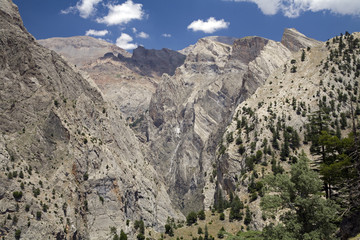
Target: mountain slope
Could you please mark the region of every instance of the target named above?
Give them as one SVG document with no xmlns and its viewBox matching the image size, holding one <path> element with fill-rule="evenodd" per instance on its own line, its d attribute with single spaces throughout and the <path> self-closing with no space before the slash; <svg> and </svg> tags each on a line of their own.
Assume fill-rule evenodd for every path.
<svg viewBox="0 0 360 240">
<path fill-rule="evenodd" d="M 280 166 L 287 171 L 300 152 L 304 151 L 313 161 L 313 168 L 320 167 L 314 163 L 320 158 L 310 151 L 309 132 L 309 118 L 320 113 L 328 115 L 330 132 L 345 137 L 351 130 L 351 105 L 356 113 L 360 114 L 358 89 L 360 70 L 358 66 L 360 50 L 359 33 L 352 34 L 335 38 L 326 43 L 318 44 L 306 50 L 295 52 L 282 67 L 271 73 L 264 85 L 258 88 L 252 96 L 238 106 L 232 121 L 223 137 L 223 146 L 219 149 L 220 154 L 217 160 L 217 174 L 216 179 L 219 184 L 219 191 L 223 190 L 225 195 L 232 193 L 239 195 L 241 200 L 248 203 L 253 214 L 252 228 L 261 229 L 264 225 L 263 217 L 259 207 L 259 195 L 262 189 L 255 190 L 255 184 L 261 182 L 264 175 L 278 171 Z"/>
<path fill-rule="evenodd" d="M 286 28 L 284 32 L 282 39 L 281 38 L 281 43 L 290 50 L 294 52 L 296 52 L 303 48 L 320 44 L 321 42 L 318 41 L 307 37 L 303 34 L 297 31 L 296 29 L 292 28 Z"/>
<path fill-rule="evenodd" d="M 115 226 L 123 229 L 130 234 L 134 234 L 132 225 L 126 226 L 127 219 L 132 224 L 134 220 L 143 219 L 145 223 L 158 229 L 162 228 L 168 216 L 183 218 L 182 214 L 177 212 L 173 206 L 164 186 L 144 155 L 136 137 L 131 130 L 127 127 L 118 110 L 106 101 L 91 79 L 86 79 L 57 54 L 40 46 L 24 28 L 16 6 L 9 0 L 0 0 L 0 67 L 1 83 L 0 127 L 1 131 L 0 144 L 0 166 L 3 171 L 0 175 L 0 216 L 2 224 L 0 228 L 1 235 L 12 239 L 16 230 L 21 230 L 21 237 L 25 239 L 39 239 L 45 236 L 60 239 L 98 239 L 108 235 L 110 227 Z"/>
</svg>

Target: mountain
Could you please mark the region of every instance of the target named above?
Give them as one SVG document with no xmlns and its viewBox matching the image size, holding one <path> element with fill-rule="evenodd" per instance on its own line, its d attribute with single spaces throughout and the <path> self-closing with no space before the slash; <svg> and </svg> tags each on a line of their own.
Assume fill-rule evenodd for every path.
<svg viewBox="0 0 360 240">
<path fill-rule="evenodd" d="M 175 205 L 179 206 L 185 214 L 192 210 L 201 208 L 204 204 L 207 210 L 214 202 L 215 183 L 210 181 L 210 173 L 216 164 L 216 149 L 237 105 L 253 94 L 258 87 L 262 86 L 268 76 L 291 58 L 293 49 L 285 48 L 284 43 L 290 46 L 312 46 L 320 43 L 307 37 L 294 30 L 284 30 L 283 44 L 259 37 L 248 37 L 241 39 L 237 39 L 226 37 L 208 37 L 201 39 L 194 45 L 183 51 L 186 55 L 185 61 L 181 60 L 181 55 L 172 53 L 178 60 L 174 66 L 179 68 L 173 72 L 162 71 L 164 75 L 160 78 L 156 78 L 160 75 L 145 74 L 143 69 L 156 70 L 153 63 L 162 62 L 158 59 L 169 59 L 169 50 L 147 50 L 142 47 L 135 49 L 131 58 L 117 56 L 112 53 L 108 53 L 82 69 L 88 72 L 100 87 L 107 98 L 113 102 L 122 103 L 119 108 L 123 110 L 125 105 L 131 107 L 132 111 L 124 111 L 124 114 L 138 110 L 138 114 L 131 114 L 133 120 L 131 125 L 140 139 L 146 144 L 147 153 L 157 172 L 166 172 L 164 180 L 167 184 L 168 190 Z M 127 88 L 106 76 L 111 71 L 111 75 L 127 73 L 131 75 L 126 83 Z M 152 89 L 151 94 L 144 94 L 141 90 L 147 81 L 140 81 L 142 75 L 147 75 L 147 79 L 156 82 Z M 145 104 L 139 107 L 136 96 L 147 96 L 149 100 L 149 105 Z M 292 38 L 286 36 L 291 34 Z"/>
<path fill-rule="evenodd" d="M 206 39 L 217 42 L 229 45 L 232 45 L 237 38 L 232 37 L 218 36 L 207 36 L 209 37 L 205 37 L 202 39 Z M 181 50 L 179 50 L 179 52 L 185 55 L 187 55 L 192 52 L 195 47 L 195 45 L 191 45 Z"/>
<path fill-rule="evenodd" d="M 131 54 L 112 44 L 89 37 L 58 38 L 36 41 L 25 29 L 16 6 L 9 0 L 0 0 L 0 73 L 1 77 L 0 100 L 0 166 L 3 171 L 0 175 L 0 235 L 9 238 L 37 239 L 47 237 L 59 239 L 93 239 L 116 238 L 115 234 L 123 230 L 131 240 L 144 235 L 151 239 L 170 227 L 176 227 L 176 236 L 180 236 L 186 215 L 191 216 L 203 209 L 211 219 L 219 218 L 209 212 L 217 210 L 221 219 L 221 212 L 238 198 L 246 210 L 238 209 L 238 214 L 246 217 L 231 222 L 227 219 L 233 233 L 242 228 L 261 230 L 269 223 L 278 223 L 277 214 L 269 217 L 261 211 L 260 202 L 264 192 L 264 175 L 288 171 L 302 151 L 311 158 L 311 167 L 318 170 L 321 166 L 309 139 L 313 118 L 322 111 L 326 112 L 330 134 L 344 136 L 353 131 L 352 126 L 360 114 L 358 84 L 360 74 L 359 59 L 359 32 L 336 37 L 325 43 L 311 39 L 293 29 L 285 29 L 281 42 L 254 36 L 239 39 L 215 36 L 199 39 L 197 43 L 180 51 L 166 49 L 156 50 L 139 47 Z M 358 214 L 355 210 L 345 217 L 341 227 L 343 236 L 349 236 L 358 231 Z M 338 196 L 341 189 L 334 187 L 326 191 Z M 231 212 L 228 208 L 223 216 L 228 218 Z"/>
<path fill-rule="evenodd" d="M 152 124 L 149 124 L 149 139 L 153 163 L 158 172 L 163 172 L 171 195 L 177 205 L 182 207 L 184 214 L 204 206 L 207 210 L 213 205 L 216 188 L 216 184 L 212 179 L 212 172 L 216 170 L 217 160 L 216 149 L 226 128 L 231 121 L 236 107 L 254 93 L 258 87 L 262 86 L 269 75 L 274 71 L 282 67 L 292 56 L 292 52 L 282 44 L 274 41 L 258 37 L 247 37 L 233 41 L 233 45 L 225 44 L 208 38 L 200 39 L 188 54 L 184 64 L 177 69 L 174 76 L 164 76 L 151 100 L 149 111 L 150 120 Z"/>
<path fill-rule="evenodd" d="M 103 56 L 107 53 L 111 52 L 117 56 L 119 54 L 125 57 L 130 57 L 131 54 L 115 45 L 102 40 L 87 36 L 74 36 L 76 37 L 60 38 L 53 38 L 38 40 L 39 43 L 45 47 L 55 51 L 59 53 L 72 63 L 78 66 L 82 66 Z"/>
<path fill-rule="evenodd" d="M 116 104 L 125 117 L 130 123 L 136 119 L 140 118 L 148 110 L 151 96 L 155 91 L 158 82 L 163 73 L 173 75 L 176 68 L 183 64 L 185 56 L 177 52 L 168 49 L 154 50 L 149 50 L 140 46 L 131 54 L 113 44 L 95 38 L 84 36 L 67 38 L 53 38 L 37 41 L 42 45 L 62 55 L 69 61 L 88 74 L 95 82 L 104 94 L 107 100 Z"/>
<path fill-rule="evenodd" d="M 298 40 L 286 43 L 293 52 L 296 46 L 302 46 L 302 50 L 293 53 L 281 67 L 272 71 L 264 84 L 260 87 L 247 99 L 238 105 L 234 113 L 232 121 L 223 136 L 223 145 L 218 149 L 219 155 L 216 164 L 216 179 L 219 183 L 219 191 L 223 191 L 223 196 L 231 193 L 239 196 L 242 201 L 248 202 L 253 219 L 252 228 L 260 229 L 271 221 L 264 221 L 264 216 L 259 207 L 261 191 L 253 186 L 263 181 L 264 176 L 278 171 L 280 166 L 281 171 L 287 171 L 303 150 L 311 160 L 313 168 L 319 169 L 319 154 L 314 153 L 313 145 L 309 139 L 311 139 L 311 130 L 316 124 L 313 119 L 322 116 L 324 122 L 329 124 L 329 133 L 344 138 L 354 130 L 360 114 L 358 89 L 360 70 L 358 65 L 359 45 L 360 34 L 356 33 L 336 37 L 325 43 L 304 40 L 303 35 L 293 34 L 295 30 L 285 30 L 286 35 L 298 36 Z M 353 210 L 345 221 L 342 232 L 344 239 L 359 231 L 358 212 Z M 340 186 L 333 186 L 334 198 L 339 197 Z M 301 45 L 309 42 L 316 43 L 311 46 Z M 284 36 L 282 42 L 286 39 L 293 39 L 288 36 Z"/>
<path fill-rule="evenodd" d="M 106 101 L 95 83 L 89 78 L 84 78 L 81 73 L 56 53 L 40 46 L 24 27 L 16 6 L 9 0 L 0 0 L 0 64 L 1 86 L 0 127 L 1 131 L 0 144 L 0 166 L 3 171 L 0 175 L 1 236 L 11 239 L 20 231 L 22 239 L 37 239 L 45 237 L 60 239 L 99 239 L 109 234 L 110 227 L 122 228 L 131 235 L 135 233 L 132 227 L 134 221 L 142 219 L 146 225 L 162 230 L 168 216 L 180 219 L 184 217 L 173 205 L 160 178 L 143 153 L 142 147 L 130 128 L 126 126 L 121 114 L 114 105 Z"/>
<path fill-rule="evenodd" d="M 285 46 L 290 50 L 294 52 L 296 52 L 303 48 L 307 48 L 306 47 L 315 45 L 320 44 L 320 42 L 316 40 L 307 37 L 303 34 L 299 32 L 294 28 L 286 28 L 284 32 L 282 39 L 281 38 L 281 43 Z"/>
</svg>

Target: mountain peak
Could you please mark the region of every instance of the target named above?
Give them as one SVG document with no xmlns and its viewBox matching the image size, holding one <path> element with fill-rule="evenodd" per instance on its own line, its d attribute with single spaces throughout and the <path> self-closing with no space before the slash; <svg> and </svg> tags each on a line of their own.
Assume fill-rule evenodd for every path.
<svg viewBox="0 0 360 240">
<path fill-rule="evenodd" d="M 51 38 L 37 41 L 42 45 L 59 53 L 68 59 L 72 63 L 80 66 L 104 56 L 105 53 L 111 52 L 115 55 L 119 54 L 125 57 L 130 57 L 131 54 L 119 47 L 114 44 L 107 42 L 106 41 L 88 36 L 77 36 L 73 37 L 61 38 L 63 37 Z"/>
<path fill-rule="evenodd" d="M 322 42 L 309 38 L 294 28 L 286 28 L 284 31 L 282 38 L 281 43 L 291 51 L 296 52 L 302 48 L 311 47 L 320 43 Z"/>
<path fill-rule="evenodd" d="M 233 51 L 232 58 L 235 58 L 240 60 L 244 62 L 244 63 L 248 63 L 252 61 L 258 56 L 260 52 L 268 42 L 270 40 L 260 37 L 255 36 L 253 37 L 246 37 L 236 40 L 233 45 Z"/>
</svg>

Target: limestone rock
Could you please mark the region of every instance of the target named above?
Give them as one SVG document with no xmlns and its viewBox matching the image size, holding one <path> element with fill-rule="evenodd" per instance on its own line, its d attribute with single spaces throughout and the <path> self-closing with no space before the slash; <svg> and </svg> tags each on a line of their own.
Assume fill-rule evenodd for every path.
<svg viewBox="0 0 360 240">
<path fill-rule="evenodd" d="M 174 75 L 176 68 L 180 66 L 184 63 L 185 57 L 184 55 L 178 52 L 168 49 L 154 50 L 156 49 L 146 49 L 140 46 L 138 48 L 134 49 L 133 54 L 131 58 L 131 63 L 139 69 L 141 73 L 147 76 L 151 76 L 155 75 L 160 76 L 165 73 L 169 75 Z"/>
<path fill-rule="evenodd" d="M 281 43 L 285 46 L 290 50 L 294 52 L 298 52 L 301 48 L 305 48 L 315 46 L 321 43 L 322 42 L 307 37 L 303 34 L 297 31 L 296 29 L 292 28 L 288 28 L 284 30 L 284 31 Z"/>
<path fill-rule="evenodd" d="M 226 126 L 230 123 L 234 109 L 241 102 L 250 96 L 258 87 L 262 85 L 269 74 L 275 69 L 283 65 L 291 54 L 289 50 L 279 43 L 256 37 L 235 40 L 234 45 L 225 44 L 208 38 L 200 39 L 187 55 L 184 65 L 178 68 L 174 76 L 164 76 L 151 100 L 149 111 L 150 121 L 153 123 L 149 125 L 152 160 L 158 172 L 163 172 L 172 198 L 177 205 L 182 207 L 184 213 L 202 208 L 204 202 L 207 209 L 213 204 L 215 185 L 210 181 L 217 157 L 216 150 Z"/>
<path fill-rule="evenodd" d="M 20 229 L 22 238 L 27 239 L 39 239 L 45 236 L 60 239 L 101 239 L 109 235 L 109 228 L 113 226 L 127 230 L 126 221 L 144 220 L 145 224 L 161 230 L 168 216 L 183 219 L 183 215 L 174 207 L 163 183 L 143 153 L 143 149 L 132 130 L 126 126 L 120 112 L 111 104 L 106 101 L 97 86 L 90 78 L 86 78 L 75 68 L 56 53 L 39 45 L 23 26 L 16 6 L 9 0 L 0 0 L 0 84 L 0 94 L 1 98 L 0 111 L 0 167 L 2 171 L 0 176 L 0 222 L 5 223 L 0 226 L 0 233 L 7 238 L 12 238 L 16 229 Z M 22 196 L 16 200 L 13 195 L 14 191 L 22 191 Z M 11 219 L 19 219 L 15 222 L 6 220 L 10 214 Z"/>
<path fill-rule="evenodd" d="M 75 65 L 80 67 L 97 59 L 104 56 L 104 54 L 111 52 L 117 56 L 119 54 L 125 57 L 129 57 L 132 55 L 123 49 L 116 46 L 103 40 L 98 39 L 88 36 L 74 36 L 76 37 L 60 38 L 53 38 L 38 40 L 39 43 L 45 47 L 50 49 L 64 56 L 68 60 Z"/>
</svg>

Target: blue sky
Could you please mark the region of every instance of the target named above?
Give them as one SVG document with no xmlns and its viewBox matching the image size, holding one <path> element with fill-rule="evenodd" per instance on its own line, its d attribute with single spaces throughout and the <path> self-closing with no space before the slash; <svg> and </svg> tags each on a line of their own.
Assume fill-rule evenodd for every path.
<svg viewBox="0 0 360 240">
<path fill-rule="evenodd" d="M 38 39 L 43 39 L 53 37 L 66 37 L 84 35 L 88 35 L 104 39 L 130 51 L 138 45 L 151 49 L 169 48 L 176 50 L 182 49 L 194 43 L 200 38 L 213 35 L 221 36 L 242 37 L 255 35 L 275 40 L 280 41 L 284 28 L 293 27 L 308 36 L 323 41 L 346 31 L 352 32 L 360 31 L 360 0 L 13 0 L 18 6 L 26 28 Z"/>
</svg>

